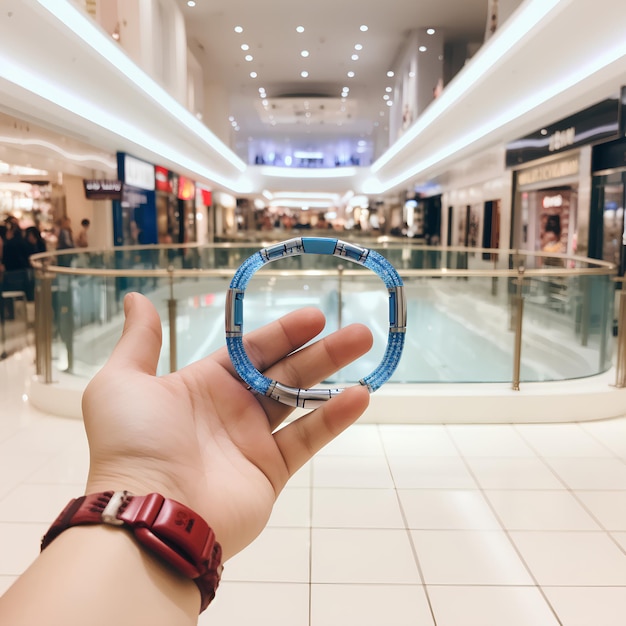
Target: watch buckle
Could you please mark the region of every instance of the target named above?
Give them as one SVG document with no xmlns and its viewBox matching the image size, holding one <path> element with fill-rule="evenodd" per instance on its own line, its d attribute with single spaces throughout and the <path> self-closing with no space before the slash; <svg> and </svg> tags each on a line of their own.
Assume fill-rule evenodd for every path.
<svg viewBox="0 0 626 626">
<path fill-rule="evenodd" d="M 123 506 L 127 504 L 132 495 L 129 491 L 115 491 L 113 494 L 108 503 L 102 512 L 101 517 L 103 523 L 117 526 L 121 526 L 125 523 L 116 517 Z"/>
</svg>

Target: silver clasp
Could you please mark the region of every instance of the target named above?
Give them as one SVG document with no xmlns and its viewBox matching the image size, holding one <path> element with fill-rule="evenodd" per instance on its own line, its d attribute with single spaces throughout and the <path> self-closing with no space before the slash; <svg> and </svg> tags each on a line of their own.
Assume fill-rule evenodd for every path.
<svg viewBox="0 0 626 626">
<path fill-rule="evenodd" d="M 117 515 L 122 507 L 127 503 L 132 494 L 127 491 L 116 491 L 111 498 L 101 514 L 102 523 L 118 526 L 122 526 L 124 522 L 118 519 Z"/>
</svg>

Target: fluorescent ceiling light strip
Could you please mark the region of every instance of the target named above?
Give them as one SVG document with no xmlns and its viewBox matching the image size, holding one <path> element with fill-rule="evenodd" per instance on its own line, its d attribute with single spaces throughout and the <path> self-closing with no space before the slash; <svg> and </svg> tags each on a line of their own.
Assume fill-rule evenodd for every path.
<svg viewBox="0 0 626 626">
<path fill-rule="evenodd" d="M 295 199 L 293 198 L 304 199 L 323 199 L 334 200 L 338 198 L 338 194 L 319 192 L 321 193 L 309 192 L 278 192 L 273 194 L 273 198 L 279 199 L 286 198 Z"/>
<path fill-rule="evenodd" d="M 136 85 L 158 105 L 167 111 L 241 172 L 245 172 L 246 164 L 238 157 L 187 109 L 129 59 L 118 44 L 102 31 L 93 21 L 67 0 L 36 0 L 39 4 L 84 42 L 90 48 L 104 59 L 114 68 L 121 72 Z"/>
<path fill-rule="evenodd" d="M 247 193 L 251 192 L 251 185 L 241 180 L 219 176 L 212 170 L 181 153 L 171 145 L 162 142 L 152 135 L 139 130 L 133 125 L 79 97 L 74 92 L 70 93 L 39 76 L 35 75 L 26 68 L 17 65 L 8 57 L 0 57 L 0 78 L 17 85 L 36 96 L 41 97 L 79 117 L 108 130 L 160 156 L 164 159 L 178 164 L 201 177 L 215 182 L 236 192 Z"/>
<path fill-rule="evenodd" d="M 351 177 L 355 175 L 357 170 L 353 167 L 329 168 L 290 168 L 267 166 L 261 166 L 260 171 L 261 175 L 270 177 L 291 178 L 300 178 L 304 180 L 313 179 Z"/>
<path fill-rule="evenodd" d="M 371 171 L 375 173 L 392 160 L 397 154 L 414 141 L 428 127 L 448 109 L 484 75 L 496 63 L 509 53 L 526 35 L 558 5 L 568 0 L 532 0 L 507 20 L 503 26 L 481 48 L 468 63 L 446 87 L 439 98 L 434 101 L 418 118 L 414 124 L 372 165 Z"/>
<path fill-rule="evenodd" d="M 374 178 L 369 180 L 364 187 L 367 193 L 382 193 L 416 176 L 421 172 L 445 159 L 451 155 L 465 148 L 496 129 L 507 124 L 541 104 L 555 97 L 587 79 L 608 66 L 626 57 L 626 39 L 613 48 L 605 51 L 593 59 L 589 59 L 586 65 L 580 66 L 575 71 L 564 77 L 559 81 L 548 85 L 541 90 L 533 92 L 530 96 L 506 110 L 500 112 L 498 116 L 492 118 L 480 127 L 475 129 L 449 144 L 388 181 L 382 182 Z"/>
</svg>

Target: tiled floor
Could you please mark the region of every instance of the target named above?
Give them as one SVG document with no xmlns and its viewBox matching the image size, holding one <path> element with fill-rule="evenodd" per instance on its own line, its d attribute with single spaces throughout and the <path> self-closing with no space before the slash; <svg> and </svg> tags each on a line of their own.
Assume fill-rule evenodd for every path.
<svg viewBox="0 0 626 626">
<path fill-rule="evenodd" d="M 548 425 L 355 425 L 295 476 L 280 497 L 268 527 L 250 547 L 226 564 L 223 582 L 214 604 L 200 617 L 200 625 L 311 626 L 622 626 L 626 623 L 626 418 L 593 423 Z M 80 492 L 87 465 L 86 445 L 80 421 L 47 416 L 32 409 L 24 399 L 32 369 L 32 354 L 27 351 L 0 362 L 0 591 L 5 589 L 36 554 L 40 535 L 69 498 Z"/>
</svg>

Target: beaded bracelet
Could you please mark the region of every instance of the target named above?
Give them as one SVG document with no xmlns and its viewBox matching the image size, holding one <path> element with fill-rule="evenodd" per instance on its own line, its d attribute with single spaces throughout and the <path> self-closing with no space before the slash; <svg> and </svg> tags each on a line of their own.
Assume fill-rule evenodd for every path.
<svg viewBox="0 0 626 626">
<path fill-rule="evenodd" d="M 333 255 L 364 266 L 376 273 L 383 281 L 389 292 L 389 330 L 387 346 L 382 361 L 371 373 L 359 380 L 359 384 L 366 386 L 371 393 L 381 387 L 391 376 L 397 367 L 404 347 L 407 314 L 403 283 L 395 268 L 380 253 L 338 239 L 311 237 L 298 237 L 262 249 L 244 261 L 234 275 L 227 294 L 225 318 L 226 342 L 231 360 L 238 374 L 255 392 L 294 407 L 315 408 L 342 392 L 344 388 L 320 388 L 304 389 L 288 386 L 265 376 L 254 367 L 245 350 L 243 342 L 243 302 L 245 290 L 251 278 L 261 267 L 277 259 L 304 254 Z"/>
</svg>

